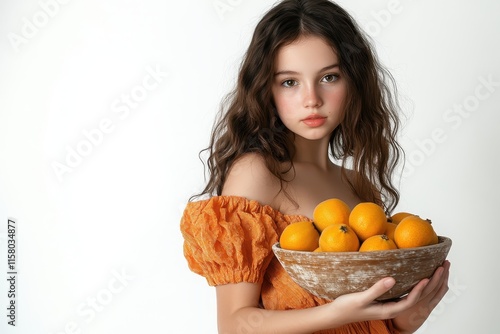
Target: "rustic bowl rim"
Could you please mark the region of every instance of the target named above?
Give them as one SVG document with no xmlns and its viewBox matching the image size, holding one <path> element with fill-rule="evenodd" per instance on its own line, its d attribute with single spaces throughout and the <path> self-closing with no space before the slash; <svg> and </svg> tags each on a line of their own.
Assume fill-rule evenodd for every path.
<svg viewBox="0 0 500 334">
<path fill-rule="evenodd" d="M 303 277 L 296 277 L 294 266 L 298 265 L 299 267 L 306 266 L 311 263 L 319 263 L 323 266 L 329 266 L 330 264 L 336 266 L 345 266 L 348 268 L 360 268 L 359 263 L 368 261 L 373 262 L 395 263 L 399 261 L 405 261 L 414 259 L 418 261 L 423 261 L 431 256 L 435 259 L 430 260 L 434 268 L 433 271 L 439 266 L 438 262 L 446 259 L 453 243 L 450 237 L 438 236 L 438 243 L 433 245 L 419 247 L 377 251 L 363 252 L 356 251 L 352 252 L 324 252 L 298 251 L 282 249 L 277 241 L 272 247 L 276 260 L 280 262 L 285 270 L 291 277 L 294 282 L 310 293 L 319 297 L 332 300 L 346 293 L 361 291 L 358 287 L 365 286 L 367 281 L 364 279 L 353 291 L 352 287 L 348 289 L 336 287 L 331 292 L 330 289 L 332 283 L 330 279 L 326 282 L 327 290 L 321 289 L 304 284 Z M 400 277 L 401 273 L 392 271 L 391 267 L 387 267 L 388 271 L 386 274 L 377 273 L 381 278 L 387 276 L 392 276 L 396 278 L 396 285 L 375 300 L 381 301 L 399 298 L 407 293 L 411 288 L 408 282 L 412 282 L 413 286 L 419 282 L 413 282 L 416 275 L 412 274 L 410 281 L 400 281 L 395 277 Z M 373 278 L 371 266 L 368 266 L 369 277 L 365 277 L 369 280 Z M 340 269 L 341 276 L 349 275 L 344 269 Z M 282 261 L 286 262 L 290 261 L 289 265 L 285 265 Z M 428 267 L 423 271 L 427 273 Z M 419 279 L 427 277 L 426 274 Z M 373 285 L 376 281 L 370 282 Z M 387 270 L 383 268 L 383 273 Z"/>
<path fill-rule="evenodd" d="M 438 236 L 438 243 L 436 244 L 425 246 L 409 248 L 401 248 L 388 250 L 384 250 L 364 252 L 355 251 L 343 252 L 322 252 L 304 251 L 284 249 L 280 247 L 280 243 L 278 241 L 272 245 L 272 249 L 274 253 L 278 252 L 303 253 L 309 254 L 312 256 L 321 256 L 330 255 L 343 256 L 347 257 L 362 253 L 364 257 L 366 257 L 372 254 L 376 256 L 382 253 L 387 254 L 388 252 L 397 253 L 404 253 L 409 251 L 420 250 L 422 251 L 434 248 L 439 248 L 448 246 L 451 247 L 452 243 L 452 239 L 448 237 L 444 236 Z"/>
</svg>

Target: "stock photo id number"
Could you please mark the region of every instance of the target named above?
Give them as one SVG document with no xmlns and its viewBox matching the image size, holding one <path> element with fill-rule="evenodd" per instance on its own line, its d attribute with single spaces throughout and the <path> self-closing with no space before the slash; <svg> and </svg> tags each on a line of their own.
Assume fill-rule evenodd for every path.
<svg viewBox="0 0 500 334">
<path fill-rule="evenodd" d="M 7 323 L 12 326 L 16 326 L 17 303 L 16 297 L 17 292 L 18 294 L 17 285 L 17 263 L 16 259 L 17 253 L 17 239 L 16 235 L 17 231 L 17 224 L 15 220 L 9 218 L 7 221 L 7 250 L 6 248 L 7 256 L 7 273 L 6 271 L 7 281 Z"/>
</svg>

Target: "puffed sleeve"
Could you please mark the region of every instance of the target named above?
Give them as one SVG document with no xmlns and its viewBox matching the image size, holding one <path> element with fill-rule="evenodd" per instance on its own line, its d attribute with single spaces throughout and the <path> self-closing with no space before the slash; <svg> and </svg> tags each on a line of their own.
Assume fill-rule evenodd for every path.
<svg viewBox="0 0 500 334">
<path fill-rule="evenodd" d="M 261 283 L 266 269 L 273 256 L 271 246 L 279 239 L 273 210 L 267 206 L 262 206 L 258 202 L 239 197 L 229 196 L 217 196 L 206 200 L 188 203 L 181 219 L 181 231 L 184 238 L 183 250 L 190 269 L 194 272 L 205 277 L 210 286 L 242 282 Z"/>
</svg>

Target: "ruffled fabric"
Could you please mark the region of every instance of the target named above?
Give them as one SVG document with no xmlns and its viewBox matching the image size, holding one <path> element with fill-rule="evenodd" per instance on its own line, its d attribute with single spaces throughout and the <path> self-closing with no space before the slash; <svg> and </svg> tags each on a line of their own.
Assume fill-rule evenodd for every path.
<svg viewBox="0 0 500 334">
<path fill-rule="evenodd" d="M 265 309 L 281 310 L 309 308 L 330 302 L 315 296 L 298 286 L 288 275 L 274 256 L 271 246 L 279 240 L 279 235 L 289 223 L 311 219 L 298 215 L 285 215 L 269 206 L 260 204 L 259 202 L 236 196 L 216 196 L 209 199 L 188 203 L 181 219 L 181 231 L 184 238 L 184 255 L 191 270 L 205 278 L 210 286 L 244 282 L 262 284 L 261 300 Z M 317 332 L 317 334 L 329 334 L 370 333 L 379 334 L 398 333 L 393 328 L 391 320 L 385 321 L 371 321 L 349 324 L 340 328 Z"/>
</svg>

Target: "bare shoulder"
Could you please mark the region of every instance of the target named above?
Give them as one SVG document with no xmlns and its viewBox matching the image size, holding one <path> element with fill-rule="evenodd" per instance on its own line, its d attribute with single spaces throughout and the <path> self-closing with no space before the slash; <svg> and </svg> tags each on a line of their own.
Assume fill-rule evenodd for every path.
<svg viewBox="0 0 500 334">
<path fill-rule="evenodd" d="M 255 153 L 247 153 L 235 161 L 228 174 L 222 190 L 222 195 L 239 196 L 258 201 L 263 204 L 271 204 L 280 190 L 280 185 L 279 181 L 269 170 L 266 165 L 263 157 Z"/>
</svg>

